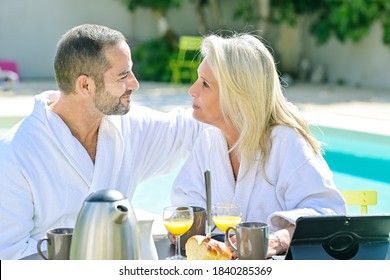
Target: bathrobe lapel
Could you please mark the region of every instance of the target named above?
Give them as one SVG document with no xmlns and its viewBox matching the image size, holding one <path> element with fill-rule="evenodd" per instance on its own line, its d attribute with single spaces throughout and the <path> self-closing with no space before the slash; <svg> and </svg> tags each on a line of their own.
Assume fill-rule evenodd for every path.
<svg viewBox="0 0 390 280">
<path fill-rule="evenodd" d="M 233 172 L 230 161 L 227 148 L 227 144 L 225 139 L 221 132 L 216 130 L 216 136 L 210 146 L 210 170 L 215 170 L 215 174 L 225 174 L 225 176 L 219 176 L 218 180 L 211 172 L 212 191 L 212 200 L 215 201 L 236 203 L 241 206 L 243 213 L 247 213 L 252 193 L 255 183 L 259 162 L 252 163 L 245 177 L 243 175 L 244 166 L 241 166 L 239 171 L 237 183 L 234 179 Z M 247 217 L 244 215 L 242 220 L 246 220 Z"/>
<path fill-rule="evenodd" d="M 215 137 L 210 138 L 213 140 L 210 144 L 209 157 L 211 174 L 210 175 L 211 180 L 212 198 L 212 205 L 216 202 L 231 202 L 235 194 L 235 182 L 231 165 L 228 153 L 226 140 L 222 134 L 218 129 L 212 132 L 215 133 Z M 218 175 L 216 174 L 224 174 L 224 176 Z"/>
<path fill-rule="evenodd" d="M 99 130 L 96 158 L 94 165 L 86 150 L 76 138 L 72 134 L 69 129 L 59 116 L 54 113 L 48 108 L 46 111 L 48 121 L 57 144 L 63 153 L 75 170 L 83 179 L 90 188 L 88 192 L 92 192 L 102 188 L 115 188 L 119 182 L 118 182 L 120 167 L 122 163 L 124 152 L 124 146 L 123 139 L 121 135 L 121 117 L 103 118 Z"/>
<path fill-rule="evenodd" d="M 249 208 L 251 198 L 256 179 L 257 169 L 258 171 L 259 162 L 257 161 L 252 163 L 245 177 L 243 177 L 245 168 L 242 163 L 242 165 L 240 168 L 236 185 L 235 194 L 233 199 L 233 203 L 240 204 L 243 214 L 242 220 L 246 222 L 247 218 L 246 213 L 250 213 Z"/>
<path fill-rule="evenodd" d="M 121 177 L 119 173 L 120 172 L 124 154 L 124 144 L 121 132 L 121 118 L 118 116 L 115 117 L 103 118 L 99 130 L 99 134 L 97 146 L 97 151 L 95 163 L 95 167 L 92 179 L 91 190 L 96 190 L 104 188 L 117 188 L 120 183 L 119 181 Z"/>
<path fill-rule="evenodd" d="M 49 125 L 53 134 L 56 139 L 55 142 L 63 153 L 63 154 L 74 168 L 79 175 L 81 176 L 88 186 L 90 186 L 92 181 L 94 170 L 94 165 L 87 152 L 77 139 L 73 136 L 70 130 L 60 117 L 49 109 L 47 109 L 46 112 Z M 54 153 L 53 156 L 57 155 L 59 154 Z"/>
</svg>

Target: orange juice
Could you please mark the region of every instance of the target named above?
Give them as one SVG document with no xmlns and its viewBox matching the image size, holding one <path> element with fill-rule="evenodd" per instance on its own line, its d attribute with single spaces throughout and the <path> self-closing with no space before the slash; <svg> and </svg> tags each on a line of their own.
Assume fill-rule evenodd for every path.
<svg viewBox="0 0 390 280">
<path fill-rule="evenodd" d="M 230 226 L 235 226 L 239 223 L 240 223 L 242 218 L 238 216 L 231 216 L 223 215 L 219 215 L 217 216 L 213 216 L 213 218 L 212 218 L 215 224 L 220 230 L 225 231 Z"/>
<path fill-rule="evenodd" d="M 164 224 L 168 231 L 174 235 L 181 235 L 187 232 L 191 227 L 193 223 L 193 219 L 180 219 L 170 218 L 168 219 L 164 219 Z"/>
</svg>

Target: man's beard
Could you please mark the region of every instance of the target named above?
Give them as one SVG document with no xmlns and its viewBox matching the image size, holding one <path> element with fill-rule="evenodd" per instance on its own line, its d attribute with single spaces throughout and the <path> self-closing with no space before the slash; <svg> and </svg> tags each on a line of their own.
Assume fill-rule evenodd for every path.
<svg viewBox="0 0 390 280">
<path fill-rule="evenodd" d="M 109 92 L 104 89 L 100 89 L 102 90 L 97 90 L 95 95 L 94 102 L 95 105 L 97 109 L 101 112 L 106 115 L 123 115 L 129 112 L 130 108 L 130 102 L 128 106 L 122 104 L 121 99 L 122 96 L 131 94 L 131 92 L 126 92 L 120 97 L 119 98 L 114 96 Z"/>
</svg>

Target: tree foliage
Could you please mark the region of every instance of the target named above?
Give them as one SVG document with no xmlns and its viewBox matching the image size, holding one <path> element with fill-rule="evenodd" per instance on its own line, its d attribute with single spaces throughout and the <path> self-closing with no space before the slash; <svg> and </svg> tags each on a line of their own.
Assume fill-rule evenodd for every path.
<svg viewBox="0 0 390 280">
<path fill-rule="evenodd" d="M 157 38 L 142 43 L 136 46 L 132 51 L 133 58 L 134 64 L 134 72 L 137 77 L 141 80 L 169 82 L 171 78 L 171 71 L 169 65 L 170 58 L 172 57 L 172 51 L 166 39 L 164 38 Z"/>
<path fill-rule="evenodd" d="M 131 12 L 133 12 L 139 8 L 142 8 L 151 10 L 157 19 L 157 24 L 159 35 L 158 37 L 135 46 L 133 50 L 133 59 L 135 63 L 134 71 L 138 78 L 142 80 L 162 81 L 166 82 L 170 80 L 171 76 L 171 71 L 169 67 L 169 61 L 177 46 L 177 37 L 174 31 L 169 24 L 167 16 L 167 11 L 173 8 L 177 8 L 181 6 L 183 0 L 119 0 Z"/>
<path fill-rule="evenodd" d="M 271 5 L 271 11 L 268 19 L 274 23 L 286 22 L 292 25 L 296 24 L 299 17 L 309 17 L 312 19 L 310 31 L 317 40 L 318 44 L 324 44 L 334 35 L 340 42 L 350 41 L 357 42 L 367 35 L 374 22 L 379 21 L 383 29 L 383 42 L 390 46 L 390 0 L 294 0 L 269 0 Z M 253 5 L 257 5 L 256 0 L 250 0 L 241 3 L 236 12 L 236 17 L 253 20 L 259 18 Z"/>
<path fill-rule="evenodd" d="M 138 8 L 145 8 L 155 10 L 168 10 L 171 8 L 176 8 L 181 6 L 182 0 L 157 0 L 159 1 L 153 0 L 121 0 L 127 7 L 130 11 L 134 11 Z"/>
</svg>

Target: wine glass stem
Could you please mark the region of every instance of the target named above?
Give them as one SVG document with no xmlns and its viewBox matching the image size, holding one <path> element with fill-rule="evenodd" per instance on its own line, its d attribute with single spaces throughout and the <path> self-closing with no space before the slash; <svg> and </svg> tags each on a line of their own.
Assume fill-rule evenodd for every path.
<svg viewBox="0 0 390 280">
<path fill-rule="evenodd" d="M 181 256 L 181 253 L 180 242 L 181 244 L 180 239 L 180 235 L 177 235 L 176 238 L 176 256 Z"/>
<path fill-rule="evenodd" d="M 207 224 L 206 227 L 206 236 L 209 238 L 211 238 L 212 226 Z"/>
</svg>

